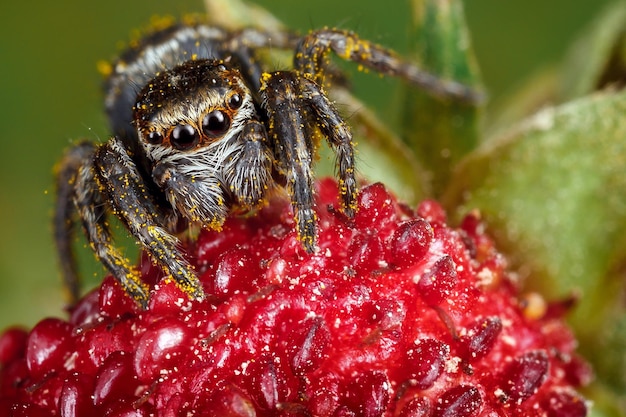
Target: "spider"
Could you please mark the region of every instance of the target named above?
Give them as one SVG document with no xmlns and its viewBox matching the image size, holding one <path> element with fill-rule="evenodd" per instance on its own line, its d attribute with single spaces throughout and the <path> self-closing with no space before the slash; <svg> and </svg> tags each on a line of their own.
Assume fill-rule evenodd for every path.
<svg viewBox="0 0 626 417">
<path fill-rule="evenodd" d="M 324 137 L 335 151 L 342 212 L 348 217 L 354 216 L 357 188 L 353 145 L 350 129 L 324 91 L 336 70 L 329 63 L 329 52 L 382 74 L 396 76 L 438 95 L 472 102 L 480 99 L 475 91 L 459 83 L 441 80 L 397 56 L 394 52 L 362 39 L 352 32 L 328 28 L 314 31 L 302 37 L 289 33 L 249 29 L 233 32 L 201 23 L 179 23 L 148 35 L 121 55 L 105 81 L 105 107 L 114 135 L 105 143 L 80 142 L 68 150 L 59 165 L 57 179 L 57 200 L 54 219 L 55 236 L 65 282 L 73 301 L 79 296 L 79 278 L 72 248 L 73 229 L 79 218 L 94 254 L 139 305 L 146 308 L 150 291 L 140 278 L 139 273 L 114 245 L 106 214 L 116 215 L 138 242 L 191 299 L 202 299 L 205 295 L 201 284 L 178 244 L 176 234 L 193 224 L 218 230 L 232 207 L 252 209 L 262 204 L 268 194 L 278 187 L 284 187 L 291 199 L 298 239 L 308 253 L 316 248 L 316 217 L 314 209 L 312 166 L 318 141 Z M 258 51 L 268 48 L 294 50 L 293 69 L 268 72 L 258 58 Z"/>
</svg>

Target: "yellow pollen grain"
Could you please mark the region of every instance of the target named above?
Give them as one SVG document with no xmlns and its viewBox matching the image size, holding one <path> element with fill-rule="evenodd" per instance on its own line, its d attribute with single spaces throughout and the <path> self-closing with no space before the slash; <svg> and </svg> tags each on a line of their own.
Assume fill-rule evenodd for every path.
<svg viewBox="0 0 626 417">
<path fill-rule="evenodd" d="M 354 52 L 358 45 L 352 37 L 347 37 L 346 40 L 345 48 L 341 57 L 347 60 L 349 60 L 351 56 L 352 53 Z"/>
<path fill-rule="evenodd" d="M 267 72 L 263 72 L 261 76 L 261 91 L 265 90 L 267 88 L 267 84 L 271 78 L 272 76 L 271 74 Z"/>
<path fill-rule="evenodd" d="M 168 28 L 175 24 L 176 20 L 173 16 L 155 16 L 151 16 L 150 23 L 151 30 L 158 31 Z"/>
<path fill-rule="evenodd" d="M 113 71 L 113 67 L 111 63 L 107 61 L 103 60 L 99 60 L 96 65 L 97 65 L 97 69 L 100 74 L 105 77 L 108 77 Z"/>
<path fill-rule="evenodd" d="M 547 304 L 544 298 L 540 294 L 533 292 L 531 292 L 524 295 L 521 300 L 522 306 L 523 315 L 528 319 L 537 320 L 541 318 L 546 314 L 547 310 Z"/>
</svg>

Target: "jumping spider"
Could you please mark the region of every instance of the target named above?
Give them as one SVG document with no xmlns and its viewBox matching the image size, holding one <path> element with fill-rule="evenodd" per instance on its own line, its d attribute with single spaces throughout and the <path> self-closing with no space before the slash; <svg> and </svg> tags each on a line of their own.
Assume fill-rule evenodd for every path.
<svg viewBox="0 0 626 417">
<path fill-rule="evenodd" d="M 317 30 L 303 37 L 284 32 L 267 32 L 253 29 L 231 32 L 204 24 L 178 24 L 151 34 L 126 51 L 113 66 L 105 85 L 105 105 L 114 136 L 102 144 L 82 142 L 69 149 L 58 169 L 58 197 L 54 222 L 57 242 L 65 281 L 75 301 L 79 291 L 79 281 L 71 245 L 76 214 L 81 221 L 88 240 L 97 257 L 121 284 L 127 293 L 143 307 L 147 306 L 149 291 L 130 262 L 113 246 L 106 215 L 109 210 L 116 215 L 151 256 L 191 298 L 202 299 L 204 295 L 201 283 L 179 247 L 175 234 L 191 224 L 218 229 L 233 206 L 251 209 L 261 204 L 270 190 L 283 185 L 291 199 L 299 241 L 308 252 L 313 252 L 316 244 L 316 216 L 314 211 L 312 166 L 319 137 L 325 137 L 337 155 L 337 172 L 343 211 L 348 218 L 354 214 L 357 192 L 351 131 L 323 90 L 329 83 L 324 76 L 337 71 L 328 64 L 329 52 L 383 74 L 396 76 L 438 95 L 472 102 L 479 97 L 474 91 L 458 83 L 444 81 L 401 59 L 391 51 L 359 38 L 354 33 L 332 29 Z M 268 48 L 294 50 L 293 70 L 268 72 L 258 58 L 259 50 Z"/>
</svg>

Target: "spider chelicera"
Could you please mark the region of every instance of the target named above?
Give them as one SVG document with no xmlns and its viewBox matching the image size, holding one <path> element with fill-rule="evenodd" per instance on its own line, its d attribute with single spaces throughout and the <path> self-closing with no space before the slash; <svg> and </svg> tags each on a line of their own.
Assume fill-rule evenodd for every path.
<svg viewBox="0 0 626 417">
<path fill-rule="evenodd" d="M 204 24 L 179 24 L 152 33 L 125 52 L 113 66 L 105 85 L 105 104 L 114 136 L 103 144 L 81 142 L 69 149 L 58 168 L 58 196 L 54 221 L 56 238 L 65 281 L 74 300 L 79 296 L 79 279 L 72 249 L 73 229 L 76 216 L 81 221 L 88 240 L 98 258 L 142 308 L 148 304 L 149 290 L 139 277 L 139 273 L 113 244 L 106 216 L 109 211 L 117 216 L 142 246 L 191 298 L 203 299 L 204 292 L 192 266 L 188 263 L 175 235 L 190 224 L 219 229 L 233 206 L 249 209 L 259 206 L 274 187 L 284 186 L 291 199 L 298 238 L 306 251 L 313 252 L 316 244 L 316 216 L 314 210 L 312 165 L 318 139 L 325 137 L 337 155 L 336 165 L 343 213 L 349 217 L 354 214 L 357 191 L 353 145 L 349 128 L 325 93 L 325 75 L 330 72 L 328 62 L 329 52 L 383 74 L 396 76 L 438 95 L 471 102 L 479 99 L 476 92 L 459 83 L 443 81 L 400 58 L 391 51 L 361 39 L 353 33 L 334 29 L 316 30 L 301 38 L 286 32 L 266 32 L 254 29 L 231 32 Z M 258 58 L 259 50 L 268 48 L 294 50 L 293 69 L 268 73 Z"/>
</svg>

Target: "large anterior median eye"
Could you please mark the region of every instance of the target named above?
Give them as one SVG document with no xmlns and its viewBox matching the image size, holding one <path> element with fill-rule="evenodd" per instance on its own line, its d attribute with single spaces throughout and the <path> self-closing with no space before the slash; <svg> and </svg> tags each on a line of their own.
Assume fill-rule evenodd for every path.
<svg viewBox="0 0 626 417">
<path fill-rule="evenodd" d="M 191 125 L 187 124 L 182 124 L 174 127 L 174 128 L 170 134 L 170 141 L 173 147 L 179 150 L 187 150 L 195 147 L 198 142 L 199 136 L 197 131 Z"/>
<path fill-rule="evenodd" d="M 229 117 L 226 113 L 221 110 L 213 110 L 204 117 L 202 121 L 202 129 L 205 134 L 210 137 L 220 137 L 227 131 L 230 126 L 230 121 Z"/>
</svg>

